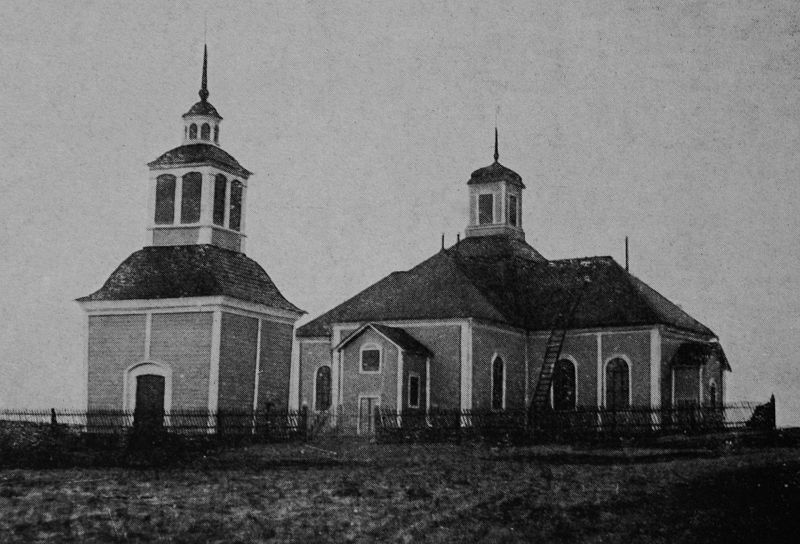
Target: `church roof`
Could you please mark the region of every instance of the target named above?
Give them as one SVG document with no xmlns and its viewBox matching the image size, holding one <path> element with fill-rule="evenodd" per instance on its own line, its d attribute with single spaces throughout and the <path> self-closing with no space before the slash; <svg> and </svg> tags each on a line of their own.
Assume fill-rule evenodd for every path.
<svg viewBox="0 0 800 544">
<path fill-rule="evenodd" d="M 452 248 L 443 250 L 409 271 L 393 273 L 297 330 L 298 337 L 329 335 L 331 323 L 458 318 L 472 317 L 531 330 L 549 330 L 557 315 L 571 303 L 574 292 L 582 291 L 580 302 L 570 325 L 572 329 L 662 324 L 712 337 L 713 332 L 624 269 L 610 257 L 600 257 L 547 261 L 523 241 L 512 243 L 501 237 L 467 237 Z"/>
<path fill-rule="evenodd" d="M 236 299 L 294 312 L 303 312 L 285 299 L 266 272 L 259 264 L 242 253 L 207 245 L 165 246 L 147 246 L 133 253 L 112 273 L 101 289 L 85 297 L 79 298 L 78 302 L 93 301 L 156 299 L 217 296 L 228 296 Z"/>
<path fill-rule="evenodd" d="M 222 121 L 222 117 L 219 114 L 215 108 L 211 103 L 203 100 L 197 102 L 192 106 L 188 112 L 182 116 L 185 117 L 192 115 L 200 115 L 211 116 L 216 118 Z"/>
<path fill-rule="evenodd" d="M 402 328 L 396 327 L 392 327 L 376 323 L 368 323 L 350 334 L 335 347 L 334 350 L 339 350 L 359 336 L 366 330 L 371 328 L 386 338 L 404 351 L 411 353 L 430 356 L 432 353 L 426 346 L 417 340 Z"/>
<path fill-rule="evenodd" d="M 222 149 L 214 145 L 202 143 L 195 143 L 180 146 L 170 150 L 148 164 L 149 168 L 157 168 L 204 164 L 210 164 L 226 168 L 243 177 L 249 177 L 252 173 L 247 170 L 232 156 Z"/>
<path fill-rule="evenodd" d="M 517 186 L 521 188 L 525 188 L 521 176 L 512 170 L 496 161 L 490 165 L 479 169 L 472 172 L 468 185 L 505 181 Z"/>
</svg>

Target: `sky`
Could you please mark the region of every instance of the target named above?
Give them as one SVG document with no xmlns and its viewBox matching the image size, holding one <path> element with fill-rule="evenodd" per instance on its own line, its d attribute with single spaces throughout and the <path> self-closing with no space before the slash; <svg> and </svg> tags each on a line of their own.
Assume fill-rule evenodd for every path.
<svg viewBox="0 0 800 544">
<path fill-rule="evenodd" d="M 0 29 L 0 187 L 0 320 L 0 407 L 79 407 L 85 404 L 83 314 L 74 299 L 97 290 L 121 261 L 146 243 L 147 162 L 182 142 L 181 115 L 197 100 L 204 40 L 209 45 L 209 99 L 223 116 L 220 144 L 252 172 L 247 199 L 247 254 L 262 265 L 288 299 L 315 317 L 394 270 L 406 270 L 438 251 L 443 233 L 449 246 L 467 223 L 467 181 L 471 172 L 492 162 L 494 123 L 500 133 L 500 161 L 524 177 L 523 222 L 528 242 L 549 259 L 609 254 L 624 263 L 624 236 L 630 236 L 631 271 L 716 332 L 731 361 L 725 400 L 765 401 L 776 394 L 779 425 L 800 425 L 800 243 L 800 160 L 800 4 L 791 1 L 467 2 L 35 2 L 4 0 Z"/>
</svg>

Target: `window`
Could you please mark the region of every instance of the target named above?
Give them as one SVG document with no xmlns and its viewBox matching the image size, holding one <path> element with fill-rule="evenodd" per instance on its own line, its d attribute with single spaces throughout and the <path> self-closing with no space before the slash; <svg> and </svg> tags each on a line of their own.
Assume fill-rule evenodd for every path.
<svg viewBox="0 0 800 544">
<path fill-rule="evenodd" d="M 623 409 L 628 408 L 630 403 L 629 374 L 629 368 L 627 362 L 621 358 L 614 358 L 606 365 L 606 407 L 610 409 Z"/>
<path fill-rule="evenodd" d="M 318 411 L 327 410 L 331 404 L 331 371 L 330 366 L 322 366 L 317 370 L 315 382 L 315 390 L 314 409 Z"/>
<path fill-rule="evenodd" d="M 553 376 L 553 410 L 574 410 L 576 406 L 576 371 L 574 363 L 567 359 L 561 359 L 556 363 Z"/>
<path fill-rule="evenodd" d="M 231 191 L 229 208 L 229 228 L 233 230 L 239 231 L 241 227 L 241 212 L 243 189 L 242 183 L 238 181 L 233 181 L 231 185 Z"/>
<path fill-rule="evenodd" d="M 202 177 L 200 173 L 196 172 L 191 172 L 184 175 L 182 179 L 181 223 L 195 223 L 199 222 L 200 218 L 202 183 Z"/>
<path fill-rule="evenodd" d="M 505 381 L 504 363 L 503 359 L 499 356 L 494 359 L 492 366 L 492 390 L 491 407 L 495 410 L 500 410 L 505 408 L 505 397 L 504 392 L 505 386 L 504 379 Z"/>
<path fill-rule="evenodd" d="M 227 180 L 224 175 L 218 174 L 215 179 L 214 199 L 213 216 L 213 223 L 219 225 L 224 225 L 225 207 L 225 202 L 227 187 Z"/>
<path fill-rule="evenodd" d="M 374 346 L 364 346 L 361 351 L 361 372 L 380 372 L 381 353 L 380 349 Z"/>
<path fill-rule="evenodd" d="M 210 126 L 208 123 L 204 123 L 201 128 L 201 139 L 204 140 L 210 140 Z"/>
<path fill-rule="evenodd" d="M 493 217 L 494 198 L 493 194 L 480 194 L 478 197 L 478 221 L 479 225 L 491 224 L 494 222 Z"/>
<path fill-rule="evenodd" d="M 420 376 L 416 374 L 409 374 L 408 399 L 408 408 L 419 408 L 420 400 Z"/>
<path fill-rule="evenodd" d="M 219 125 L 215 125 L 214 128 L 214 142 L 217 143 L 218 143 L 219 133 Z"/>
<path fill-rule="evenodd" d="M 174 175 L 164 174 L 157 177 L 156 190 L 155 215 L 154 220 L 156 224 L 172 224 L 174 221 L 174 208 L 176 184 L 176 179 Z"/>
<path fill-rule="evenodd" d="M 709 402 L 709 406 L 713 407 L 717 406 L 717 387 L 715 382 L 712 378 L 709 383 L 709 394 L 708 398 Z"/>
<path fill-rule="evenodd" d="M 508 218 L 509 224 L 513 226 L 517 226 L 518 224 L 517 212 L 518 200 L 515 195 L 509 195 L 508 210 Z"/>
<path fill-rule="evenodd" d="M 191 124 L 189 128 L 189 139 L 193 139 L 191 140 L 197 139 L 197 125 L 195 124 Z"/>
</svg>

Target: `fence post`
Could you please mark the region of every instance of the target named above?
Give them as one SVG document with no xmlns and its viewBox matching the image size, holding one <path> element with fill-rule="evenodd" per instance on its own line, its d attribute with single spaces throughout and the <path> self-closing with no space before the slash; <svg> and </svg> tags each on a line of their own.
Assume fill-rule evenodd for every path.
<svg viewBox="0 0 800 544">
<path fill-rule="evenodd" d="M 304 404 L 300 410 L 300 433 L 301 438 L 304 442 L 308 440 L 308 407 Z"/>
<path fill-rule="evenodd" d="M 772 394 L 769 401 L 768 406 L 767 423 L 769 430 L 776 430 L 776 403 L 775 399 L 774 394 Z"/>
<path fill-rule="evenodd" d="M 57 429 L 57 417 L 56 412 L 54 408 L 51 408 L 51 419 L 50 424 L 51 426 L 51 430 L 54 431 Z"/>
</svg>

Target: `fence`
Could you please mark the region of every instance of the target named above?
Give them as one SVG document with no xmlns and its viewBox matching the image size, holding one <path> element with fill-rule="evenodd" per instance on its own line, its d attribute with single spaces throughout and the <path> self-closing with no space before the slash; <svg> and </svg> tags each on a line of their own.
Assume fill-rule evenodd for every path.
<svg viewBox="0 0 800 544">
<path fill-rule="evenodd" d="M 0 428 L 11 426 L 49 426 L 54 429 L 69 430 L 90 434 L 123 434 L 136 429 L 163 432 L 169 434 L 192 436 L 209 435 L 238 437 L 249 436 L 261 441 L 278 441 L 305 438 L 308 427 L 308 411 L 304 408 L 296 411 L 229 411 L 179 410 L 161 413 L 148 413 L 120 410 L 99 410 L 81 411 L 59 410 L 0 410 Z"/>
<path fill-rule="evenodd" d="M 697 434 L 744 429 L 765 430 L 775 428 L 775 397 L 765 404 L 745 402 L 714 407 L 686 406 L 671 408 L 634 407 L 615 410 L 593 407 L 582 407 L 568 411 L 547 411 L 531 415 L 526 410 L 483 411 L 477 410 L 448 410 L 395 412 L 378 407 L 372 414 L 333 412 L 310 413 L 305 407 L 295 411 L 266 411 L 248 412 L 222 411 L 175 411 L 145 415 L 131 411 L 69 411 L 61 410 L 39 411 L 0 411 L 0 439 L 25 426 L 48 427 L 54 429 L 69 429 L 85 434 L 123 434 L 139 429 L 186 436 L 247 437 L 255 441 L 272 442 L 295 440 L 311 440 L 324 437 L 363 437 L 385 442 L 482 440 L 516 442 L 523 441 L 562 441 L 619 437 L 645 437 L 680 433 Z"/>
</svg>

